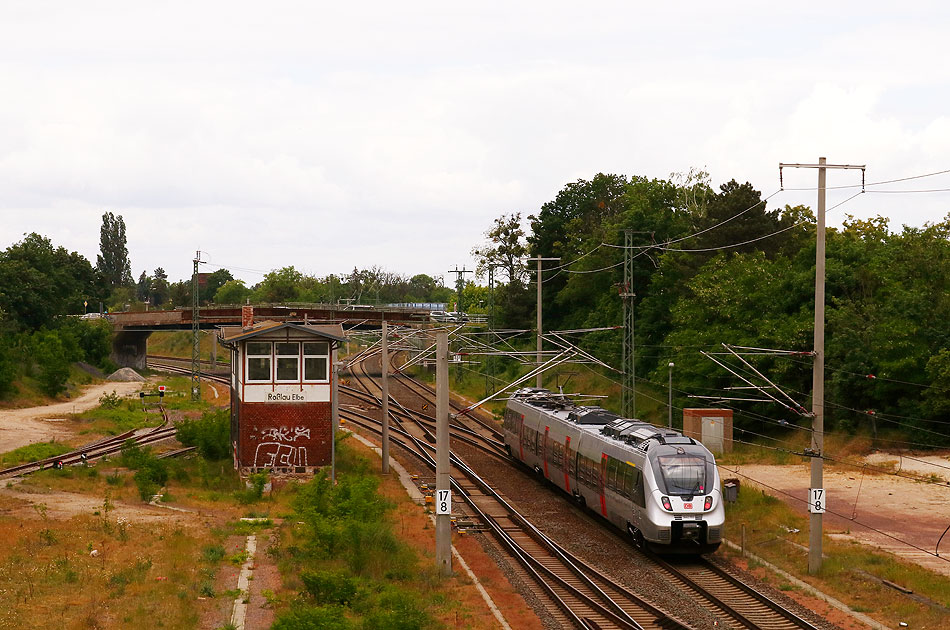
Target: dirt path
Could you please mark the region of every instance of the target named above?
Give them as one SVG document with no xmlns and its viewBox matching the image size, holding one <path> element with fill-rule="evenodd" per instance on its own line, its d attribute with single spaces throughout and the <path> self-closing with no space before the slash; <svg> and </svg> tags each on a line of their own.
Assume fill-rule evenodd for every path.
<svg viewBox="0 0 950 630">
<path fill-rule="evenodd" d="M 143 384 L 139 382 L 107 382 L 86 387 L 79 397 L 68 401 L 44 406 L 6 410 L 0 410 L 0 454 L 30 444 L 53 439 L 66 440 L 73 434 L 58 423 L 62 420 L 66 414 L 81 412 L 98 406 L 100 395 L 114 391 L 121 396 L 139 391 Z"/>
<path fill-rule="evenodd" d="M 921 565 L 935 572 L 950 576 L 950 534 L 940 544 L 941 557 L 933 556 L 938 540 L 950 523 L 950 486 L 946 483 L 924 483 L 886 474 L 862 473 L 861 469 L 839 469 L 826 467 L 823 476 L 829 510 L 822 519 L 825 533 L 835 538 L 851 539 L 874 546 Z M 748 465 L 722 467 L 720 471 L 723 478 L 738 477 L 743 487 L 758 485 L 774 496 L 783 500 L 801 514 L 807 514 L 807 500 L 810 477 L 808 464 L 790 466 Z M 884 457 L 887 461 L 897 461 L 898 455 Z"/>
<path fill-rule="evenodd" d="M 7 497 L 12 500 L 9 506 L 0 511 L 7 515 L 24 519 L 40 519 L 39 513 L 32 506 L 44 506 L 46 517 L 56 520 L 66 520 L 78 515 L 89 515 L 102 510 L 104 498 L 99 496 L 21 485 L 18 480 L 10 480 L 6 487 L 0 487 L 0 497 Z M 131 503 L 117 499 L 112 501 L 110 516 L 114 518 L 121 518 L 128 522 L 147 523 L 162 523 L 197 524 L 202 516 L 196 511 L 177 511 L 140 502 Z"/>
</svg>

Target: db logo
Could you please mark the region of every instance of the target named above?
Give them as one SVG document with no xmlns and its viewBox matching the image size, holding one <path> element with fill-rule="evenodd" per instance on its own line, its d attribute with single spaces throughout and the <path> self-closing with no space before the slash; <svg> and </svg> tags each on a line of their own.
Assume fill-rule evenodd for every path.
<svg viewBox="0 0 950 630">
<path fill-rule="evenodd" d="M 691 503 L 684 503 L 684 509 L 691 509 L 693 508 L 693 504 Z"/>
</svg>

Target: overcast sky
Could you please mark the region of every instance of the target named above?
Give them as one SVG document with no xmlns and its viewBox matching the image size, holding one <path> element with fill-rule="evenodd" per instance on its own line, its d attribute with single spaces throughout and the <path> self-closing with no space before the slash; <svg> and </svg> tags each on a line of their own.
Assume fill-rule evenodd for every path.
<svg viewBox="0 0 950 630">
<path fill-rule="evenodd" d="M 404 274 L 442 275 L 457 265 L 472 268 L 471 248 L 481 243 L 494 218 L 510 212 L 535 213 L 567 183 L 602 172 L 663 178 L 695 167 L 708 170 L 716 187 L 729 180 L 750 181 L 765 197 L 779 190 L 778 162 L 866 163 L 868 183 L 950 169 L 950 61 L 947 46 L 950 8 L 939 2 L 682 2 L 676 3 L 600 2 L 372 2 L 167 2 L 3 0 L 0 17 L 0 250 L 35 231 L 95 262 L 103 211 L 125 217 L 133 276 L 162 266 L 173 281 L 190 275 L 195 250 L 201 250 L 209 272 L 222 265 L 252 285 L 267 271 L 289 265 L 317 276 L 376 266 Z M 861 195 L 829 214 L 829 224 L 839 223 L 847 212 L 859 217 L 887 215 L 893 228 L 943 220 L 950 211 L 950 192 Z M 950 189 L 950 173 L 872 189 Z M 815 191 L 780 192 L 768 206 L 803 203 L 815 207 Z M 785 173 L 785 187 L 815 187 L 816 172 Z M 831 171 L 828 186 L 860 184 L 859 172 Z M 854 193 L 845 189 L 829 192 L 829 207 Z"/>
</svg>

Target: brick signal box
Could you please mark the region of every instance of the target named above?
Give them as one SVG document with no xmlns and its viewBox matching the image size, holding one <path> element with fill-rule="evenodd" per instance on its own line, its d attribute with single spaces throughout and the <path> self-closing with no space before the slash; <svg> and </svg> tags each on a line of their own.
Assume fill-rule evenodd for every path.
<svg viewBox="0 0 950 630">
<path fill-rule="evenodd" d="M 733 409 L 718 409 L 688 408 L 683 410 L 683 434 L 701 442 L 712 452 L 719 454 L 733 451 Z"/>
<path fill-rule="evenodd" d="M 248 327 L 223 328 L 218 340 L 231 351 L 231 440 L 235 466 L 242 475 L 262 471 L 289 474 L 311 474 L 331 461 L 332 433 L 332 397 L 337 395 L 332 386 L 331 369 L 336 360 L 338 345 L 345 341 L 341 325 L 302 325 L 290 323 L 264 322 L 254 325 L 247 321 Z"/>
</svg>

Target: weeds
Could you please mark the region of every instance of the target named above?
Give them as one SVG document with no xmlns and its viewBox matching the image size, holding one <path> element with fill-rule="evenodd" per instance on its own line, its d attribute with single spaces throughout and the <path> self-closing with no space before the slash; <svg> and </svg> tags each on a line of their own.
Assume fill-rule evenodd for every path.
<svg viewBox="0 0 950 630">
<path fill-rule="evenodd" d="M 324 473 L 298 488 L 292 503 L 295 513 L 288 519 L 299 523 L 292 529 L 283 531 L 271 551 L 280 565 L 297 573 L 302 584 L 298 601 L 278 616 L 272 630 L 317 627 L 332 630 L 392 629 L 420 629 L 434 626 L 433 620 L 412 583 L 420 574 L 416 555 L 393 534 L 388 514 L 393 506 L 378 495 L 378 478 L 368 470 L 365 460 L 355 458 L 352 453 L 341 452 L 339 484 L 333 485 Z"/>
<path fill-rule="evenodd" d="M 118 396 L 115 389 L 111 394 L 103 393 L 99 398 L 99 403 L 102 408 L 107 409 L 117 409 L 122 401 L 122 397 Z"/>
</svg>

